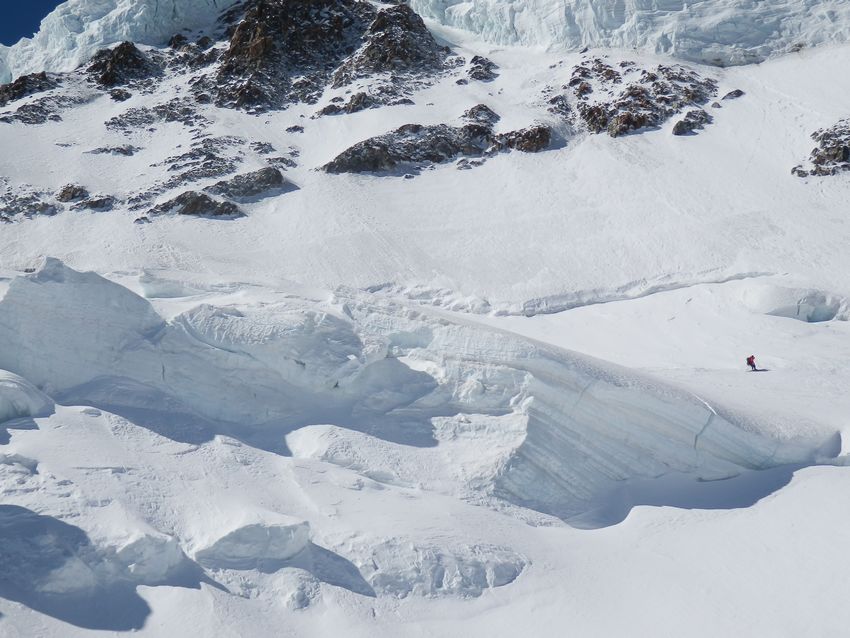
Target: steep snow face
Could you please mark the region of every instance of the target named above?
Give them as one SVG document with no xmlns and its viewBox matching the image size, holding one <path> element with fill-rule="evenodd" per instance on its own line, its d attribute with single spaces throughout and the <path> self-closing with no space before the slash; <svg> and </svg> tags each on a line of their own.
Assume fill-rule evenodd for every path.
<svg viewBox="0 0 850 638">
<path fill-rule="evenodd" d="M 756 62 L 799 46 L 807 47 L 829 42 L 842 42 L 850 38 L 850 3 L 846 0 L 782 0 L 775 2 L 752 0 L 595 0 L 591 2 L 584 0 L 411 0 L 411 6 L 417 11 L 446 25 L 474 32 L 497 44 L 537 45 L 572 48 L 605 46 L 640 49 L 715 64 L 740 64 Z"/>
<path fill-rule="evenodd" d="M 221 12 L 236 3 L 236 0 L 68 0 L 43 19 L 39 32 L 32 39 L 26 38 L 10 48 L 0 48 L 0 84 L 24 74 L 45 70 L 61 72 L 72 70 L 88 60 L 99 49 L 107 45 L 126 40 L 142 44 L 157 45 L 164 44 L 172 35 L 183 30 L 204 29 L 213 24 Z"/>
</svg>

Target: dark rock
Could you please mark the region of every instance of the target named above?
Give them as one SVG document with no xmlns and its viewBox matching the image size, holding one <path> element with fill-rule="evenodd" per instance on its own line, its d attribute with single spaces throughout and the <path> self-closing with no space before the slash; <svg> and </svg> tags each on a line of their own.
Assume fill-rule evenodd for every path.
<svg viewBox="0 0 850 638">
<path fill-rule="evenodd" d="M 147 224 L 151 223 L 151 221 L 148 217 L 143 215 L 139 217 L 134 220 L 134 224 Z"/>
<path fill-rule="evenodd" d="M 109 92 L 111 99 L 117 102 L 122 102 L 127 100 L 131 98 L 132 94 L 128 91 L 124 89 L 114 89 Z"/>
<path fill-rule="evenodd" d="M 499 135 L 493 135 L 492 125 L 475 122 L 459 127 L 453 127 L 445 124 L 429 125 L 408 124 L 386 134 L 368 139 L 352 146 L 321 168 L 330 173 L 357 173 L 368 172 L 381 173 L 419 170 L 455 159 L 486 158 L 501 151 L 513 149 L 528 152 L 536 152 L 549 146 L 551 139 L 551 129 L 542 125 L 537 125 L 521 130 Z M 468 161 L 462 165 L 476 166 L 478 162 Z"/>
<path fill-rule="evenodd" d="M 173 189 L 191 182 L 212 178 L 219 178 L 234 173 L 239 165 L 243 160 L 241 150 L 247 145 L 244 139 L 232 136 L 221 136 L 223 137 L 207 138 L 195 142 L 189 150 L 179 155 L 170 157 L 162 163 L 168 166 L 168 171 L 177 174 L 162 185 L 166 190 Z"/>
<path fill-rule="evenodd" d="M 713 120 L 712 116 L 702 109 L 696 109 L 687 112 L 684 119 L 677 122 L 673 129 L 673 135 L 681 136 L 694 134 L 696 130 L 702 130 L 706 124 L 710 124 Z"/>
<path fill-rule="evenodd" d="M 332 103 L 320 110 L 317 115 L 321 116 L 328 115 L 335 115 L 345 113 L 349 114 L 364 110 L 381 106 L 383 102 L 371 95 L 364 92 L 358 92 L 351 96 L 348 102 L 344 105 Z"/>
<path fill-rule="evenodd" d="M 497 71 L 499 67 L 490 60 L 484 57 L 476 55 L 471 60 L 467 75 L 469 79 L 485 82 L 491 81 L 498 77 Z"/>
<path fill-rule="evenodd" d="M 89 197 L 89 192 L 84 187 L 74 184 L 68 184 L 61 189 L 56 195 L 57 201 L 65 203 L 69 202 L 73 202 L 85 199 Z"/>
<path fill-rule="evenodd" d="M 117 202 L 115 198 L 111 196 L 104 196 L 95 198 L 86 199 L 77 203 L 72 206 L 72 210 L 90 210 L 99 212 L 112 210 L 114 206 Z"/>
<path fill-rule="evenodd" d="M 362 48 L 346 60 L 335 72 L 333 78 L 333 87 L 340 87 L 349 84 L 355 80 L 381 74 L 433 74 L 442 70 L 450 53 L 450 49 L 438 45 L 420 17 L 407 4 L 399 4 L 379 12 L 364 35 L 366 42 Z"/>
<path fill-rule="evenodd" d="M 342 61 L 357 50 L 368 27 L 378 13 L 370 3 L 358 0 L 254 0 L 248 3 L 241 20 L 233 31 L 216 78 L 210 83 L 199 85 L 214 92 L 218 106 L 242 108 L 255 112 L 284 107 L 294 101 L 315 103 L 326 85 L 332 73 Z"/>
<path fill-rule="evenodd" d="M 175 98 L 167 102 L 150 108 L 146 107 L 132 108 L 120 115 L 112 118 L 105 123 L 106 129 L 122 131 L 128 133 L 136 129 L 146 128 L 158 122 L 179 122 L 188 127 L 201 127 L 210 123 L 208 119 L 198 113 L 193 103 L 188 98 Z"/>
<path fill-rule="evenodd" d="M 36 216 L 54 216 L 58 211 L 56 206 L 42 199 L 46 194 L 28 190 L 14 189 L 7 189 L 0 193 L 0 219 L 9 222 L 15 218 L 21 216 L 28 218 Z"/>
<path fill-rule="evenodd" d="M 286 132 L 291 133 L 303 133 L 304 131 L 304 127 L 299 125 L 294 125 L 294 126 L 287 127 Z"/>
<path fill-rule="evenodd" d="M 168 45 L 171 48 L 175 50 L 179 50 L 184 47 L 188 43 L 188 39 L 185 35 L 181 34 L 176 34 L 169 40 Z"/>
<path fill-rule="evenodd" d="M 496 140 L 500 150 L 506 149 L 506 148 L 529 153 L 535 153 L 545 150 L 550 146 L 552 139 L 552 132 L 551 128 L 545 125 L 540 124 L 496 136 Z"/>
<path fill-rule="evenodd" d="M 818 143 L 810 155 L 809 164 L 805 169 L 802 165 L 794 168 L 792 173 L 801 177 L 812 176 L 829 176 L 850 170 L 850 118 L 841 120 L 831 127 L 819 130 L 810 136 Z"/>
<path fill-rule="evenodd" d="M 0 122 L 7 123 L 18 122 L 29 125 L 40 125 L 45 123 L 62 121 L 61 112 L 72 107 L 85 103 L 88 99 L 81 96 L 57 95 L 43 97 L 21 106 L 14 112 L 0 116 Z"/>
<path fill-rule="evenodd" d="M 251 142 L 250 146 L 251 150 L 258 154 L 262 155 L 266 155 L 275 152 L 275 147 L 271 144 L 266 142 L 262 142 L 254 141 L 256 142 Z"/>
<path fill-rule="evenodd" d="M 725 100 L 737 99 L 745 95 L 745 91 L 738 89 L 734 89 L 736 90 L 731 91 L 725 95 L 722 99 Z"/>
<path fill-rule="evenodd" d="M 296 167 L 297 163 L 292 159 L 288 157 L 279 156 L 281 157 L 277 157 L 267 158 L 266 161 L 270 166 L 273 166 L 283 170 Z"/>
<path fill-rule="evenodd" d="M 0 85 L 0 107 L 4 107 L 11 102 L 21 99 L 40 92 L 51 90 L 59 86 L 59 82 L 43 72 L 42 73 L 25 75 L 8 84 Z"/>
<path fill-rule="evenodd" d="M 95 155 L 107 154 L 121 156 L 132 156 L 142 149 L 131 145 L 122 145 L 124 146 L 108 147 L 100 147 L 86 152 L 89 154 L 97 154 Z"/>
<path fill-rule="evenodd" d="M 454 159 L 457 155 L 472 156 L 482 156 L 494 141 L 490 128 L 479 124 L 468 124 L 462 127 L 452 127 L 444 124 L 427 126 L 415 124 L 408 124 L 384 135 L 368 139 L 349 148 L 322 168 L 329 173 L 394 172 L 401 164 L 420 169 L 430 164 L 442 163 Z"/>
<path fill-rule="evenodd" d="M 244 216 L 238 206 L 231 202 L 221 201 L 216 200 L 203 193 L 192 191 L 186 191 L 175 198 L 153 208 L 147 213 L 147 217 L 169 214 L 232 219 Z"/>
<path fill-rule="evenodd" d="M 235 200 L 247 202 L 296 189 L 295 185 L 285 178 L 279 169 L 272 167 L 267 167 L 256 171 L 236 176 L 228 180 L 219 182 L 204 189 L 205 192 L 228 197 Z"/>
<path fill-rule="evenodd" d="M 87 71 L 100 86 L 107 87 L 113 87 L 127 84 L 137 80 L 142 80 L 154 77 L 161 72 L 160 68 L 153 62 L 131 42 L 124 42 L 112 49 L 104 49 L 95 54 L 91 61 Z"/>
<path fill-rule="evenodd" d="M 479 104 L 472 107 L 463 114 L 463 118 L 481 124 L 488 125 L 486 124 L 492 125 L 496 123 L 501 119 L 500 116 L 487 106 L 483 104 Z"/>
<path fill-rule="evenodd" d="M 577 108 L 580 119 L 592 133 L 606 132 L 613 137 L 649 128 L 657 128 L 664 122 L 689 106 L 701 106 L 716 94 L 717 84 L 713 79 L 705 78 L 685 67 L 660 65 L 651 71 L 637 67 L 634 63 L 620 64 L 620 71 L 615 69 L 599 58 L 574 66 L 569 84 L 578 102 Z M 588 97 L 592 94 L 597 98 L 592 103 Z"/>
</svg>

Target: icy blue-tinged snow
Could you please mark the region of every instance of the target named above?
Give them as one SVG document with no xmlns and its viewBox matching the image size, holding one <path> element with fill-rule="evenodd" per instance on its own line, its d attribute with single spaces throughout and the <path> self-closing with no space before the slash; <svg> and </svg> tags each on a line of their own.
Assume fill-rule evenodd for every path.
<svg viewBox="0 0 850 638">
<path fill-rule="evenodd" d="M 30 72 L 51 71 L 70 71 L 89 60 L 96 51 L 104 46 L 126 40 L 152 45 L 162 44 L 178 31 L 208 28 L 223 11 L 234 4 L 236 0 L 68 0 L 61 4 L 42 21 L 40 29 L 32 39 L 25 38 L 12 47 L 0 47 L 0 83 Z"/>
<path fill-rule="evenodd" d="M 798 48 L 848 40 L 850 33 L 850 3 L 845 0 L 695 0 L 511 0 L 410 0 L 415 10 L 444 24 L 473 32 L 494 43 L 506 45 L 514 44 L 572 48 L 605 46 L 640 49 L 651 52 L 671 54 L 685 59 L 718 64 L 738 64 L 754 62 Z"/>
</svg>

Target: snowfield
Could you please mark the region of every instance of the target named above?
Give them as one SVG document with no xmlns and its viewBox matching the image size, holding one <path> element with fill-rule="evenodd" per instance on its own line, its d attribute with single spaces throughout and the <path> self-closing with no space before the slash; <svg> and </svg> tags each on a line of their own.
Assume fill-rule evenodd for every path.
<svg viewBox="0 0 850 638">
<path fill-rule="evenodd" d="M 850 4 L 843 2 L 548 2 L 413 0 L 433 33 L 466 61 L 486 55 L 494 76 L 477 82 L 464 66 L 451 66 L 407 89 L 407 101 L 333 115 L 369 82 L 324 87 L 317 98 L 254 114 L 192 99 L 196 69 L 170 66 L 155 81 L 108 92 L 77 76 L 44 76 L 45 87 L 0 106 L 0 635 L 11 638 L 122 635 L 443 637 L 588 636 L 841 636 L 850 623 L 844 583 L 850 478 L 850 221 L 850 170 L 823 177 L 792 175 L 816 145 L 810 134 L 848 117 Z M 153 61 L 176 30 L 195 38 L 234 2 L 222 0 L 69 0 L 46 18 L 37 37 L 0 52 L 0 81 L 30 71 L 74 69 L 104 45 L 130 38 Z M 320 169 L 354 145 L 410 124 L 461 130 L 478 104 L 492 112 L 491 139 L 540 125 L 552 138 L 538 153 L 516 150 L 337 175 Z M 605 75 L 660 78 L 672 57 L 689 61 L 673 71 L 716 82 L 716 94 L 699 107 L 712 115 L 694 135 L 671 134 L 684 113 L 614 136 L 607 123 L 595 134 L 578 98 L 559 102 L 567 88 L 602 100 Z M 153 214 L 178 193 L 276 166 L 285 180 L 269 192 L 234 195 L 240 215 Z M 194 160 L 214 165 L 210 174 L 173 185 L 171 180 Z M 150 116 L 169 100 L 195 109 Z M 743 360 L 755 353 L 760 372 L 748 373 Z"/>
</svg>

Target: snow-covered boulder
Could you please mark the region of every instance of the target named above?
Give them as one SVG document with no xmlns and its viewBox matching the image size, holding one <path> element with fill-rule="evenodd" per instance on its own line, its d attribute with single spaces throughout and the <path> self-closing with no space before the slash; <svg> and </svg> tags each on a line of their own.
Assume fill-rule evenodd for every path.
<svg viewBox="0 0 850 638">
<path fill-rule="evenodd" d="M 0 370 L 0 423 L 13 419 L 25 417 L 40 417 L 49 416 L 54 411 L 54 404 L 52 400 L 24 378 L 4 370 Z"/>
</svg>

